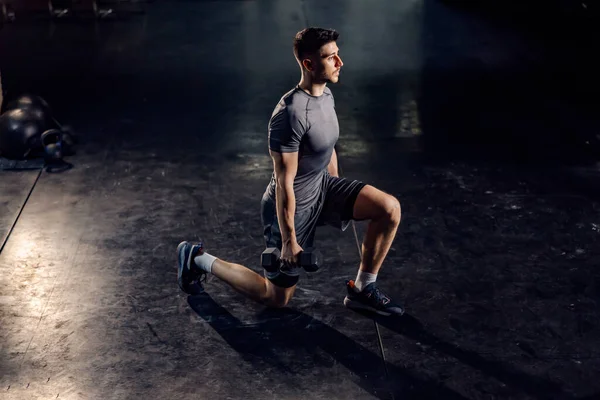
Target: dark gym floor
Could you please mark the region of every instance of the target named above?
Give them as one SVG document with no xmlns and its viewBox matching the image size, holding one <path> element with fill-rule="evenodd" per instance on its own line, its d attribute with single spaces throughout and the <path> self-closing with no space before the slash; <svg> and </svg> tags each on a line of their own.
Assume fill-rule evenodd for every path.
<svg viewBox="0 0 600 400">
<path fill-rule="evenodd" d="M 58 120 L 73 127 L 81 141 L 68 172 L 37 175 L 39 171 L 0 171 L 0 237 L 10 234 L 0 257 L 0 399 L 591 399 L 600 397 L 600 273 L 598 268 L 600 223 L 596 137 L 600 123 L 597 111 L 598 82 L 593 33 L 574 17 L 537 9 L 523 15 L 514 10 L 496 14 L 435 1 L 288 0 L 284 1 L 158 1 L 144 4 L 147 13 L 113 21 L 19 20 L 0 29 L 0 68 L 7 99 L 29 91 L 49 101 Z M 292 35 L 308 25 L 331 27 L 341 32 L 339 45 L 344 62 L 340 83 L 333 85 L 341 131 L 338 149 L 343 175 L 364 180 L 396 196 L 402 204 L 403 221 L 377 281 L 407 307 L 407 315 L 396 321 L 358 314 L 343 307 L 344 281 L 355 277 L 359 259 L 354 233 L 321 228 L 316 240 L 326 260 L 320 272 L 302 276 L 295 298 L 285 310 L 269 310 L 245 299 L 213 278 L 204 295 L 189 297 L 177 288 L 175 249 L 179 241 L 205 239 L 209 253 L 258 270 L 263 245 L 259 212 L 261 196 L 272 171 L 266 143 L 268 119 L 279 98 L 299 81 L 300 73 L 291 51 Z M 366 224 L 356 223 L 360 239 Z"/>
</svg>

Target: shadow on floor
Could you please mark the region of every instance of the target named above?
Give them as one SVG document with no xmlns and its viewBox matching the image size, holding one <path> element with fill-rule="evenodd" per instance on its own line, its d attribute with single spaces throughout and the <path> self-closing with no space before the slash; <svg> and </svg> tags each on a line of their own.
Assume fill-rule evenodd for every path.
<svg viewBox="0 0 600 400">
<path fill-rule="evenodd" d="M 485 359 L 475 352 L 459 348 L 454 344 L 445 342 L 427 331 L 419 321 L 410 315 L 405 315 L 397 320 L 360 312 L 358 314 L 371 319 L 381 325 L 397 333 L 429 346 L 454 358 L 506 384 L 535 398 L 543 399 L 552 398 L 573 398 L 566 394 L 561 386 L 555 383 L 546 381 L 526 374 L 509 369 L 510 367 L 499 362 Z"/>
<path fill-rule="evenodd" d="M 463 399 L 464 397 L 448 389 L 413 375 L 411 372 L 388 364 L 389 382 L 385 382 L 385 374 L 381 357 L 333 328 L 301 312 L 289 309 L 273 310 L 265 310 L 259 317 L 266 322 L 249 325 L 245 325 L 216 302 L 207 293 L 201 295 L 188 297 L 188 302 L 193 310 L 216 330 L 226 342 L 248 362 L 257 368 L 268 373 L 270 370 L 283 376 L 287 374 L 298 374 L 323 365 L 327 367 L 338 362 L 352 372 L 359 380 L 358 385 L 368 392 L 380 399 L 390 399 L 390 381 L 396 389 L 393 398 L 400 396 L 404 399 Z M 324 351 L 329 357 L 320 356 L 320 350 Z"/>
</svg>

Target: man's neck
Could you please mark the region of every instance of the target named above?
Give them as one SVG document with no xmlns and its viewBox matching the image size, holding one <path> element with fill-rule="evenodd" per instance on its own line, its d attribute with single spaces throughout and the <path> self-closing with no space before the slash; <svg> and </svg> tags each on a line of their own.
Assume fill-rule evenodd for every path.
<svg viewBox="0 0 600 400">
<path fill-rule="evenodd" d="M 326 86 L 326 83 L 316 83 L 312 82 L 308 79 L 302 78 L 298 86 L 307 93 L 313 96 L 318 97 L 322 95 Z"/>
</svg>

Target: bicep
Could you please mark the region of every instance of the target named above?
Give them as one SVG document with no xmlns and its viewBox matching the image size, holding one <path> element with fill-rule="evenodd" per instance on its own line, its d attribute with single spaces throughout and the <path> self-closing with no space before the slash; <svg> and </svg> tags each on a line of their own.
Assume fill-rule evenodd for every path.
<svg viewBox="0 0 600 400">
<path fill-rule="evenodd" d="M 293 184 L 294 179 L 295 179 L 298 167 L 298 152 L 278 152 L 271 149 L 269 152 L 273 160 L 275 175 L 278 184 L 284 186 L 289 184 Z"/>
</svg>

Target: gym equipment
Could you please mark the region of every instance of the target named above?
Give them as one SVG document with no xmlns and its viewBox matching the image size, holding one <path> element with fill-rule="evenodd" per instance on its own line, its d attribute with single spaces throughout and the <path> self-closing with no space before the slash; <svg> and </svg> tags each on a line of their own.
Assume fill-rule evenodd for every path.
<svg viewBox="0 0 600 400">
<path fill-rule="evenodd" d="M 50 130 L 57 130 L 61 131 L 61 135 L 60 139 L 61 145 L 62 155 L 65 156 L 75 155 L 74 147 L 78 140 L 76 136 L 69 127 L 61 125 L 54 117 L 51 108 L 46 100 L 39 96 L 28 94 L 24 94 L 9 102 L 6 108 L 7 111 L 18 110 L 26 110 L 39 121 L 41 121 L 41 133 Z M 42 146 L 39 135 L 31 145 L 33 149 L 42 150 Z"/>
<path fill-rule="evenodd" d="M 309 272 L 316 272 L 320 267 L 322 259 L 321 253 L 315 249 L 310 248 L 299 253 L 299 266 Z M 277 271 L 281 263 L 281 253 L 279 249 L 274 247 L 266 249 L 261 255 L 261 264 L 263 268 L 269 272 Z"/>
<path fill-rule="evenodd" d="M 51 17 L 60 18 L 69 15 L 73 6 L 73 2 L 69 0 L 48 0 L 48 9 Z"/>
<path fill-rule="evenodd" d="M 51 129 L 44 132 L 41 136 L 41 140 L 44 151 L 44 158 L 47 163 L 52 163 L 61 161 L 63 157 L 63 132 L 57 129 Z"/>
<path fill-rule="evenodd" d="M 38 107 L 43 109 L 50 113 L 51 110 L 49 104 L 45 100 L 39 96 L 32 95 L 28 94 L 24 94 L 9 103 L 7 107 L 7 110 L 13 109 L 33 107 Z"/>
<path fill-rule="evenodd" d="M 48 0 L 48 10 L 50 18 L 57 19 L 63 18 L 74 19 L 87 18 L 92 16 L 98 19 L 111 19 L 125 17 L 132 15 L 144 14 L 145 10 L 142 6 L 143 0 L 52 0 Z"/>
<path fill-rule="evenodd" d="M 45 129 L 44 122 L 36 113 L 26 109 L 14 109 L 6 112 L 0 116 L 0 155 L 6 158 L 20 160 L 27 158 L 38 150 L 42 148 L 41 141 L 41 136 Z"/>
<path fill-rule="evenodd" d="M 12 5 L 5 1 L 0 0 L 0 29 L 2 26 L 2 22 L 13 22 L 15 19 L 15 13 L 14 9 Z"/>
<path fill-rule="evenodd" d="M 43 120 L 46 125 L 44 130 L 55 128 L 59 128 L 59 124 L 54 120 L 50 106 L 44 99 L 38 96 L 28 94 L 24 94 L 7 103 L 6 111 L 21 109 L 26 109 L 35 114 L 37 118 Z"/>
</svg>

